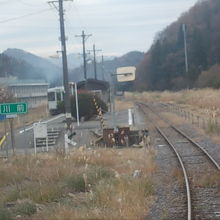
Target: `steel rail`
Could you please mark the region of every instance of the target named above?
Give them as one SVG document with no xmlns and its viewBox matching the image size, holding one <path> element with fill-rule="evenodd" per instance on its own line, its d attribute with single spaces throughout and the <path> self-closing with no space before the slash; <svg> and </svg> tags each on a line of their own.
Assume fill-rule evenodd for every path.
<svg viewBox="0 0 220 220">
<path fill-rule="evenodd" d="M 170 124 L 171 128 L 172 128 L 184 137 L 189 141 L 195 146 L 201 150 L 209 159 L 214 165 L 218 170 L 220 170 L 220 166 L 210 154 L 201 146 L 197 143 L 191 138 L 182 131 L 176 127 L 171 125 Z"/>
<path fill-rule="evenodd" d="M 192 210 L 191 195 L 189 181 L 185 167 L 181 157 L 174 146 L 169 140 L 165 134 L 164 134 L 160 128 L 156 127 L 157 130 L 166 141 L 168 144 L 173 150 L 177 157 L 182 169 L 184 175 L 185 185 L 187 193 L 187 220 L 191 220 L 192 218 Z"/>
<path fill-rule="evenodd" d="M 180 155 L 173 144 L 172 144 L 168 138 L 162 131 L 160 128 L 156 127 L 157 130 L 165 140 L 168 144 L 173 150 L 177 157 L 182 169 L 184 175 L 185 185 L 187 193 L 187 219 L 190 220 L 192 219 L 192 205 L 190 188 L 189 179 L 187 175 L 187 172 L 181 157 Z M 151 107 L 144 103 L 140 103 L 138 107 L 142 107 L 140 104 L 144 105 L 144 106 L 150 110 L 162 120 L 168 124 L 170 128 L 171 128 L 188 140 L 192 145 L 202 152 L 207 159 L 212 163 L 217 170 L 220 170 L 220 166 L 213 157 L 209 154 L 207 150 L 206 150 L 201 146 L 197 143 L 191 138 L 182 131 L 176 127 L 172 125 L 164 118 L 158 113 L 154 111 Z M 146 114 L 147 113 L 143 111 L 143 108 L 141 108 L 144 113 Z"/>
<path fill-rule="evenodd" d="M 192 220 L 192 207 L 191 196 L 189 180 L 186 170 L 186 169 L 183 162 L 181 157 L 175 147 L 170 141 L 166 135 L 164 134 L 160 128 L 154 125 L 159 133 L 165 140 L 174 152 L 177 157 L 177 158 L 182 169 L 183 174 L 185 183 L 185 186 L 187 194 L 187 220 Z M 143 105 L 147 107 L 152 111 L 158 116 L 150 107 L 145 104 Z M 146 112 L 144 112 L 143 108 L 141 108 L 144 113 L 146 114 Z M 139 106 L 140 107 L 141 107 L 140 103 Z"/>
<path fill-rule="evenodd" d="M 220 170 L 220 166 L 214 158 L 209 154 L 207 150 L 205 150 L 202 146 L 197 143 L 191 138 L 182 131 L 176 127 L 172 125 L 168 122 L 169 121 L 165 119 L 160 115 L 151 109 L 147 104 L 143 103 L 142 104 L 148 108 L 162 120 L 165 122 L 172 128 L 177 132 L 184 137 L 194 145 L 195 147 L 199 148 L 200 151 L 205 154 L 206 157 L 207 155 L 208 160 L 213 164 L 216 169 L 217 167 L 217 170 Z"/>
</svg>

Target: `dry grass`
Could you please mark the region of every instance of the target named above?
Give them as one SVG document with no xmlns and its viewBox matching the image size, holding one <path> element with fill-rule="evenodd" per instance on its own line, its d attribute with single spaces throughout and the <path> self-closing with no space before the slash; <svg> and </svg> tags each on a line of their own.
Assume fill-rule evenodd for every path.
<svg viewBox="0 0 220 220">
<path fill-rule="evenodd" d="M 117 98 L 115 101 L 116 111 L 119 111 L 126 110 L 133 107 L 133 101 L 129 101 L 122 99 Z"/>
<path fill-rule="evenodd" d="M 198 125 L 198 118 L 200 118 L 200 128 L 197 130 L 204 132 L 210 136 L 215 142 L 220 143 L 219 133 L 220 131 L 220 100 L 219 98 L 220 94 L 220 90 L 212 89 L 207 88 L 207 89 L 188 90 L 184 90 L 177 92 L 163 91 L 165 92 L 154 92 L 132 93 L 125 93 L 125 99 L 129 101 L 133 100 L 143 102 L 158 102 L 174 104 L 176 106 L 178 106 L 185 111 L 189 113 L 194 115 L 194 119 L 188 119 L 188 122 L 192 123 L 192 120 L 194 121 L 193 123 Z M 172 113 L 167 115 L 173 122 L 175 116 L 175 123 L 180 124 L 187 121 L 183 118 L 182 119 L 178 116 L 176 116 Z"/>
<path fill-rule="evenodd" d="M 220 101 L 214 102 L 213 101 L 220 95 L 220 91 L 219 90 L 211 89 L 198 89 L 196 90 L 182 90 L 178 92 L 165 91 L 163 92 L 153 92 L 133 93 L 126 93 L 124 97 L 129 98 L 134 97 L 140 99 L 144 99 L 148 101 L 159 101 L 180 103 L 189 104 L 195 104 L 199 106 L 204 106 L 204 104 L 209 104 L 216 107 L 220 107 Z"/>
<path fill-rule="evenodd" d="M 220 185 L 220 174 L 217 170 L 215 173 L 209 173 L 200 175 L 196 175 L 196 176 L 193 181 L 195 185 L 195 186 L 200 187 L 218 187 L 219 189 Z"/>
<path fill-rule="evenodd" d="M 19 200 L 29 200 L 30 204 L 19 205 L 19 211 L 25 213 L 30 213 L 31 217 L 25 215 L 25 218 L 48 219 L 89 219 L 93 218 L 110 219 L 139 219 L 145 217 L 153 199 L 153 185 L 151 181 L 151 177 L 155 171 L 156 167 L 153 161 L 154 156 L 154 152 L 141 149 L 97 149 L 95 150 L 86 150 L 84 151 L 76 150 L 65 156 L 58 154 L 31 156 L 24 156 L 13 158 L 8 161 L 4 160 L 0 160 L 0 208 L 5 210 L 5 206 L 9 203 L 17 205 Z M 40 203 L 44 207 L 38 210 L 36 214 L 31 214 L 35 206 L 30 206 L 31 203 L 36 204 L 36 208 Z M 141 174 L 137 179 L 132 176 L 135 170 L 139 170 Z M 16 214 L 11 208 L 12 216 Z"/>
<path fill-rule="evenodd" d="M 164 118 L 168 119 L 168 120 L 176 125 L 180 125 L 186 122 L 187 121 L 183 118 L 173 114 L 173 113 L 168 112 L 164 112 L 161 114 Z"/>
<path fill-rule="evenodd" d="M 175 168 L 171 171 L 171 175 L 178 181 L 181 186 L 184 186 L 185 182 L 182 169 L 180 168 Z"/>
<path fill-rule="evenodd" d="M 125 95 L 126 99 L 131 100 L 138 100 L 150 102 L 160 102 L 171 103 L 187 105 L 192 108 L 195 109 L 200 110 L 205 113 L 210 114 L 216 113 L 214 114 L 219 115 L 220 115 L 220 100 L 219 98 L 220 94 L 220 90 L 208 89 L 199 89 L 197 90 L 184 90 L 177 92 L 172 92 L 168 91 L 162 92 L 154 92 L 132 93 L 126 93 Z"/>
</svg>

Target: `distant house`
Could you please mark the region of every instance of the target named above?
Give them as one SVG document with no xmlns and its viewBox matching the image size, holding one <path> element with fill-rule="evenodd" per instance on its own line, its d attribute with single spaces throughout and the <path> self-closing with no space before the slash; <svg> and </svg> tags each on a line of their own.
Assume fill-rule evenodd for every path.
<svg viewBox="0 0 220 220">
<path fill-rule="evenodd" d="M 108 103 L 110 98 L 110 94 L 109 92 L 110 86 L 108 82 L 99 80 L 91 79 L 87 79 L 87 81 L 82 81 L 77 83 L 77 86 L 79 93 L 85 91 L 93 92 L 94 93 L 98 96 L 106 103 Z"/>
<path fill-rule="evenodd" d="M 49 84 L 44 81 L 38 80 L 19 80 L 13 77 L 8 77 L 10 78 L 0 78 L 0 87 L 7 87 L 10 92 L 12 93 L 15 98 L 17 102 L 27 102 L 29 108 L 35 108 L 43 105 L 47 105 L 48 103 L 48 95 L 47 97 L 48 91 L 48 85 Z"/>
</svg>

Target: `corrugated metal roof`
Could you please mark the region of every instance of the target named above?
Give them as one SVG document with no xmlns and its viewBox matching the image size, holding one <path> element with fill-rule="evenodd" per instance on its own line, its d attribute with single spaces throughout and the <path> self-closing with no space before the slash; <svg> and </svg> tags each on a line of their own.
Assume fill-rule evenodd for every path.
<svg viewBox="0 0 220 220">
<path fill-rule="evenodd" d="M 21 80 L 14 78 L 0 78 L 0 85 L 3 86 L 30 86 L 43 85 L 47 86 L 50 84 L 48 83 L 43 80 Z"/>
</svg>

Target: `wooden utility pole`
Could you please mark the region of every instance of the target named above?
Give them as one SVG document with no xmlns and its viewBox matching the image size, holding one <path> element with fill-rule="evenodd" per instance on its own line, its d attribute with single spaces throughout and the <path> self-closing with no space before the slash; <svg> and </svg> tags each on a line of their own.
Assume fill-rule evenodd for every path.
<svg viewBox="0 0 220 220">
<path fill-rule="evenodd" d="M 83 51 L 83 57 L 84 73 L 84 79 L 87 80 L 87 63 L 86 50 L 85 43 L 87 39 L 91 36 L 93 35 L 91 34 L 86 35 L 84 32 L 85 31 L 82 31 L 82 35 L 75 35 L 75 37 L 82 37 Z"/>
<path fill-rule="evenodd" d="M 67 63 L 66 46 L 66 39 L 65 32 L 64 19 L 63 0 L 59 0 L 59 9 L 60 25 L 61 43 L 62 58 L 63 68 L 63 81 L 65 94 L 64 95 L 65 110 L 66 116 L 67 129 L 69 130 L 70 128 L 71 121 L 71 117 L 70 98 L 70 93 L 68 75 L 68 67 Z"/>
<path fill-rule="evenodd" d="M 94 77 L 97 81 L 97 69 L 96 56 L 96 52 L 99 52 L 103 50 L 97 49 L 96 48 L 94 43 L 93 45 L 93 50 L 89 50 L 89 51 L 93 51 L 93 56 L 94 70 Z"/>
<path fill-rule="evenodd" d="M 70 127 L 71 121 L 71 116 L 70 97 L 70 92 L 68 74 L 68 68 L 66 50 L 66 38 L 65 34 L 64 15 L 63 2 L 66 1 L 73 1 L 71 0 L 57 0 L 53 1 L 49 1 L 48 3 L 53 5 L 58 11 L 59 13 L 60 30 L 61 38 L 60 36 L 61 44 L 62 61 L 63 71 L 63 76 L 64 94 L 64 103 L 65 107 L 66 119 L 67 128 L 69 131 Z M 58 8 L 57 5 L 56 5 L 58 2 Z"/>
<path fill-rule="evenodd" d="M 15 155 L 15 143 L 14 128 L 14 120 L 15 119 L 11 118 L 9 120 L 10 125 L 11 139 L 11 144 L 13 152 L 13 155 Z"/>
<path fill-rule="evenodd" d="M 104 66 L 104 56 L 102 54 L 102 80 L 105 81 L 105 77 Z"/>
</svg>

